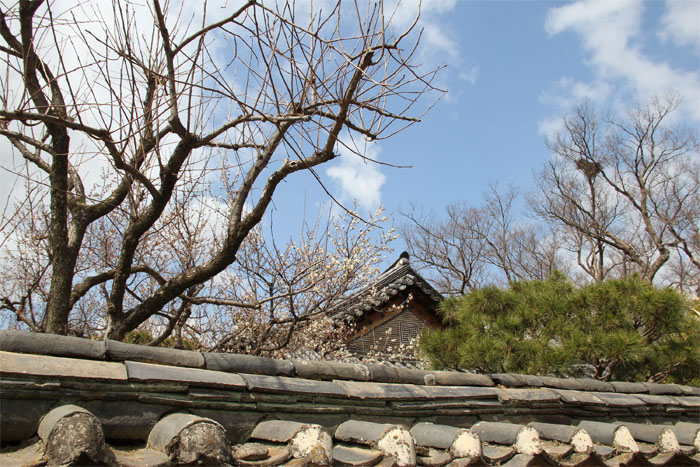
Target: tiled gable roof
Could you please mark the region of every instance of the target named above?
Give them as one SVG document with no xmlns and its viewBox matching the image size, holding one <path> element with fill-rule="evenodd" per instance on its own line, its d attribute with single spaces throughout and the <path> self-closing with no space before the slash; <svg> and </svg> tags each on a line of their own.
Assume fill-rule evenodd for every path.
<svg viewBox="0 0 700 467">
<path fill-rule="evenodd" d="M 507 374 L 483 375 L 443 371 L 423 371 L 382 365 L 276 360 L 243 355 L 204 353 L 131 345 L 113 341 L 94 341 L 70 337 L 4 331 L 0 333 L 0 436 L 3 443 L 22 443 L 21 448 L 0 453 L 0 465 L 84 463 L 123 465 L 232 464 L 241 465 L 448 465 L 700 465 L 700 388 L 672 384 L 610 383 L 587 379 L 567 379 Z"/>
<path fill-rule="evenodd" d="M 443 300 L 443 296 L 436 290 L 418 273 L 410 265 L 408 253 L 404 252 L 400 255 L 399 259 L 382 273 L 374 283 L 353 294 L 331 312 L 332 318 L 336 320 L 357 320 L 369 312 L 388 303 L 391 299 L 411 287 L 417 288 L 436 304 Z"/>
</svg>

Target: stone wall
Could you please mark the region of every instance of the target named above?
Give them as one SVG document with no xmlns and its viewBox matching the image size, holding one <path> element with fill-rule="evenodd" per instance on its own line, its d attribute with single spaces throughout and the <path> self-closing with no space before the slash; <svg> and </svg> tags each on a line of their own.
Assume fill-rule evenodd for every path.
<svg viewBox="0 0 700 467">
<path fill-rule="evenodd" d="M 363 458 L 412 464 L 417 457 L 448 460 L 459 456 L 445 452 L 467 428 L 483 443 L 508 444 L 500 451 L 486 444 L 476 463 L 497 465 L 519 453 L 521 461 L 552 464 L 551 459 L 529 458 L 540 454 L 525 447 L 537 445 L 534 432 L 550 437 L 562 432 L 574 434 L 580 426 L 605 445 L 599 455 L 622 456 L 635 439 L 660 439 L 671 430 L 692 457 L 700 446 L 700 432 L 696 425 L 700 417 L 700 388 L 671 384 L 605 382 L 587 379 L 568 379 L 510 374 L 477 375 L 457 372 L 412 370 L 389 365 L 277 360 L 243 355 L 193 352 L 60 336 L 0 331 L 0 438 L 3 443 L 26 443 L 38 435 L 41 448 L 29 446 L 27 465 L 41 465 L 46 455 L 55 463 L 145 465 L 128 459 L 131 454 L 117 448 L 125 443 L 147 444 L 142 455 L 154 455 L 152 465 L 227 463 L 232 456 L 241 465 L 259 465 L 252 459 L 262 455 L 259 466 L 287 462 L 298 453 L 299 465 L 309 465 L 316 459 Z M 444 451 L 411 451 L 385 440 L 387 433 L 394 433 L 407 443 L 433 443 L 443 435 L 451 439 L 438 443 Z M 680 448 L 648 450 L 674 463 Z M 15 452 L 6 465 L 16 465 L 23 452 Z M 257 446 L 258 440 L 282 445 Z M 201 446 L 202 439 L 212 440 L 213 446 Z M 111 448 L 92 441 L 104 438 Z M 315 439 L 312 447 L 302 441 Z"/>
</svg>

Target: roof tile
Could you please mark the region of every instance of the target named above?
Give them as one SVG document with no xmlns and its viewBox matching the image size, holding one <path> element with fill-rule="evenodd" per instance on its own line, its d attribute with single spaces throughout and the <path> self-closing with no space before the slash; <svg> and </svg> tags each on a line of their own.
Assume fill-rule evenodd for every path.
<svg viewBox="0 0 700 467">
<path fill-rule="evenodd" d="M 19 331 L 8 330 L 0 332 L 0 351 L 48 355 L 73 358 L 82 358 L 104 360 L 106 353 L 106 345 L 105 341 L 90 340 L 76 337 L 41 333 L 31 333 Z"/>
<path fill-rule="evenodd" d="M 112 381 L 126 381 L 127 373 L 124 364 L 107 362 L 59 357 L 23 354 L 0 351 L 0 375 L 27 375 L 49 377 L 61 379 L 66 378 Z"/>
<path fill-rule="evenodd" d="M 335 432 L 335 438 L 341 441 L 363 444 L 368 445 L 376 444 L 389 430 L 395 426 L 391 424 L 383 424 L 354 420 L 350 420 L 339 425 Z"/>
<path fill-rule="evenodd" d="M 565 443 L 575 452 L 590 452 L 593 448 L 593 442 L 589 434 L 583 429 L 568 425 L 564 425 L 536 422 L 532 422 L 527 425 L 537 430 L 541 439 L 553 440 Z"/>
<path fill-rule="evenodd" d="M 340 446 L 341 445 L 333 447 L 333 458 L 335 463 L 340 466 L 362 466 L 362 467 L 375 465 L 382 460 L 383 454 L 381 451 L 374 449 L 364 449 L 356 447 Z"/>
<path fill-rule="evenodd" d="M 527 386 L 526 381 L 519 374 L 502 373 L 496 374 L 490 374 L 489 376 L 496 384 L 501 385 L 507 387 L 518 387 Z"/>
<path fill-rule="evenodd" d="M 285 443 L 289 441 L 301 430 L 309 425 L 304 423 L 280 420 L 271 420 L 259 423 L 255 428 L 251 434 L 251 438 L 256 439 L 281 443 L 279 442 Z"/>
<path fill-rule="evenodd" d="M 496 399 L 499 394 L 498 390 L 494 388 L 476 387 L 452 386 L 424 386 L 420 388 L 431 398 L 440 399 L 452 399 L 456 398 L 461 400 L 480 399 Z"/>
<path fill-rule="evenodd" d="M 602 381 L 590 378 L 577 378 L 577 381 L 582 384 L 582 390 L 590 391 L 613 392 L 615 391 L 614 387 L 609 383 Z"/>
<path fill-rule="evenodd" d="M 679 421 L 674 425 L 669 427 L 674 433 L 681 444 L 694 446 L 700 452 L 700 423 L 692 423 Z"/>
<path fill-rule="evenodd" d="M 700 408 L 700 397 L 690 396 L 685 396 L 683 397 L 678 397 L 674 398 L 678 401 L 679 401 L 680 405 L 685 407 Z"/>
<path fill-rule="evenodd" d="M 599 443 L 611 446 L 618 452 L 637 452 L 639 448 L 632 435 L 625 426 L 620 426 L 608 423 L 585 420 L 578 424 L 579 427 L 585 429 L 595 443 Z"/>
<path fill-rule="evenodd" d="M 483 445 L 482 448 L 482 454 L 488 461 L 492 462 L 497 465 L 507 461 L 512 458 L 515 454 L 515 450 L 510 447 L 505 447 L 489 445 Z"/>
<path fill-rule="evenodd" d="M 560 395 L 563 401 L 570 403 L 576 404 L 597 405 L 606 405 L 604 401 L 595 394 L 590 392 L 569 390 L 557 389 L 552 389 L 552 391 Z"/>
<path fill-rule="evenodd" d="M 364 381 L 368 381 L 371 379 L 370 372 L 366 365 L 347 363 L 318 361 L 320 362 L 300 361 L 293 361 L 296 375 L 302 378 L 334 380 L 332 379 L 344 379 Z"/>
<path fill-rule="evenodd" d="M 240 389 L 246 387 L 246 383 L 239 375 L 196 368 L 185 368 L 174 366 L 169 366 L 127 361 L 125 364 L 129 380 L 141 382 L 152 382 L 161 381 L 185 383 L 195 386 L 209 386 L 226 387 Z"/>
<path fill-rule="evenodd" d="M 668 396 L 657 395 L 653 395 L 642 393 L 638 393 L 633 396 L 650 405 L 676 406 L 680 405 L 679 398 Z"/>
<path fill-rule="evenodd" d="M 395 400 L 424 399 L 429 398 L 428 392 L 417 386 L 404 384 L 378 383 L 374 383 L 347 381 L 342 381 L 338 380 L 334 382 L 342 388 L 349 397 L 355 399 L 372 399 Z"/>
<path fill-rule="evenodd" d="M 409 383 L 423 385 L 427 385 L 430 380 L 429 376 L 433 374 L 430 372 L 380 364 L 369 364 L 365 366 L 369 369 L 370 375 L 370 380 L 375 382 L 390 383 Z"/>
<path fill-rule="evenodd" d="M 454 441 L 460 433 L 467 430 L 449 426 L 441 425 L 437 425 L 430 423 L 420 423 L 413 426 L 410 431 L 418 445 L 433 447 L 444 449 L 449 449 Z"/>
<path fill-rule="evenodd" d="M 337 384 L 333 382 L 308 380 L 304 379 L 275 376 L 241 374 L 240 376 L 246 381 L 248 389 L 252 391 L 271 392 L 277 392 L 285 394 L 308 394 L 332 397 L 346 397 L 346 392 Z"/>
<path fill-rule="evenodd" d="M 676 385 L 680 388 L 684 395 L 689 395 L 696 396 L 700 397 L 700 387 L 695 387 L 684 385 Z"/>
<path fill-rule="evenodd" d="M 648 388 L 650 394 L 655 395 L 683 395 L 682 389 L 678 386 L 674 384 L 670 384 L 650 383 L 646 382 L 642 383 Z"/>
<path fill-rule="evenodd" d="M 620 407 L 643 406 L 645 405 L 644 401 L 632 395 L 625 394 L 621 394 L 610 392 L 598 392 L 595 396 L 603 400 L 607 405 L 615 407 Z"/>
<path fill-rule="evenodd" d="M 434 371 L 433 373 L 436 378 L 437 385 L 456 386 L 494 386 L 495 384 L 492 379 L 486 375 L 453 371 Z"/>
<path fill-rule="evenodd" d="M 584 390 L 584 385 L 577 379 L 573 378 L 567 379 L 563 378 L 547 377 L 541 376 L 540 379 L 544 386 L 551 388 L 559 389 L 572 390 L 577 390 L 579 391 Z"/>
<path fill-rule="evenodd" d="M 634 394 L 648 393 L 648 387 L 640 382 L 610 382 L 616 392 L 621 393 L 636 393 Z"/>
<path fill-rule="evenodd" d="M 207 352 L 202 354 L 205 361 L 206 368 L 210 370 L 221 371 L 236 373 L 261 374 L 271 376 L 294 376 L 294 364 L 289 361 L 259 357 L 258 356 L 235 354 L 211 353 Z"/>
<path fill-rule="evenodd" d="M 417 456 L 417 461 L 419 465 L 432 466 L 436 467 L 446 465 L 452 460 L 452 456 L 447 452 L 439 450 L 432 448 L 428 448 L 426 453 L 423 455 Z"/>
<path fill-rule="evenodd" d="M 205 364 L 202 354 L 198 352 L 167 348 L 155 347 L 132 344 L 125 343 L 113 340 L 106 340 L 106 353 L 107 359 L 114 361 L 124 361 L 128 360 L 178 366 L 197 368 L 204 368 Z"/>
<path fill-rule="evenodd" d="M 499 399 L 503 402 L 545 402 L 558 403 L 561 399 L 560 395 L 554 391 L 549 389 L 512 389 L 496 389 Z"/>
</svg>

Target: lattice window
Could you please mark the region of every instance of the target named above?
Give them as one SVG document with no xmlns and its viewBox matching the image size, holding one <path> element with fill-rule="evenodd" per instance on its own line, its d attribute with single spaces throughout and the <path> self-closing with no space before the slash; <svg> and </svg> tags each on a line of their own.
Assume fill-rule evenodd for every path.
<svg viewBox="0 0 700 467">
<path fill-rule="evenodd" d="M 419 332 L 419 328 L 418 323 L 412 322 L 400 322 L 400 339 L 402 344 L 408 344 L 417 337 Z"/>
</svg>

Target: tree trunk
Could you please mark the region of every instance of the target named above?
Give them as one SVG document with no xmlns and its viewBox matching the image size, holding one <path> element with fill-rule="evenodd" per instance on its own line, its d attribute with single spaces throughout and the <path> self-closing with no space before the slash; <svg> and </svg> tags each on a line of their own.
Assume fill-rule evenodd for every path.
<svg viewBox="0 0 700 467">
<path fill-rule="evenodd" d="M 57 153 L 53 158 L 52 170 L 50 176 L 50 195 L 51 223 L 49 240 L 50 244 L 52 270 L 49 298 L 47 302 L 46 317 L 46 332 L 57 334 L 66 334 L 68 330 L 68 318 L 71 308 L 70 300 L 76 255 L 71 252 L 68 243 L 68 164 L 68 158 L 69 138 L 65 131 L 55 131 L 53 137 L 53 146 Z"/>
</svg>

